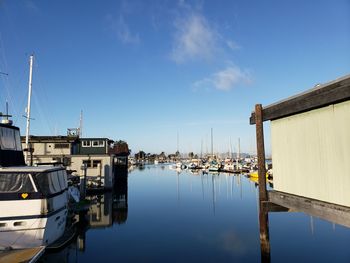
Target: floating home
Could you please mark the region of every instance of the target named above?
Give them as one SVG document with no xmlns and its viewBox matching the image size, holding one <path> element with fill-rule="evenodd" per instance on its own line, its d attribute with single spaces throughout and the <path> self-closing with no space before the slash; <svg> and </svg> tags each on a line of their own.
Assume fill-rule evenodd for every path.
<svg viewBox="0 0 350 263">
<path fill-rule="evenodd" d="M 340 212 L 347 217 L 345 225 L 350 225 L 350 190 L 350 106 L 350 74 L 325 84 L 319 84 L 305 92 L 265 107 L 257 104 L 250 120 L 250 124 L 256 124 L 258 153 L 260 149 L 260 159 L 264 158 L 263 130 L 258 131 L 264 121 L 271 121 L 271 142 L 273 169 L 274 190 L 267 193 L 268 201 L 292 208 L 303 209 L 324 216 Z M 258 174 L 263 174 L 263 169 Z"/>
<path fill-rule="evenodd" d="M 76 175 L 83 176 L 84 172 L 82 168 L 85 165 L 87 169 L 87 182 L 95 186 L 107 188 L 112 188 L 114 180 L 114 155 L 110 154 L 109 150 L 113 141 L 107 138 L 80 138 L 77 136 L 30 136 L 29 140 L 31 145 L 29 147 L 33 149 L 31 156 L 33 164 L 58 162 L 62 163 L 71 171 Z M 25 139 L 23 136 L 21 140 L 24 148 Z"/>
</svg>

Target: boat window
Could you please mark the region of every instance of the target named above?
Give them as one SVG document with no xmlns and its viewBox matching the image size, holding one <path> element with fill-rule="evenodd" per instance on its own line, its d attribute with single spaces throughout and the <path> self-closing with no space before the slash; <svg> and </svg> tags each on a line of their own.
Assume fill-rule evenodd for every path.
<svg viewBox="0 0 350 263">
<path fill-rule="evenodd" d="M 0 127 L 0 143 L 1 149 L 8 150 L 16 150 L 15 135 L 14 131 L 16 130 L 5 127 Z"/>
<path fill-rule="evenodd" d="M 58 177 L 59 177 L 58 171 L 52 171 L 54 172 L 40 173 L 36 174 L 36 177 L 38 185 L 41 191 L 44 195 L 55 194 L 66 188 L 61 188 L 60 182 Z"/>
<path fill-rule="evenodd" d="M 0 173 L 0 193 L 16 193 L 35 192 L 34 188 L 30 180 L 29 175 L 30 174 L 20 173 Z"/>
<path fill-rule="evenodd" d="M 20 136 L 20 132 L 16 130 L 15 132 L 15 136 L 16 150 L 18 151 L 22 151 L 22 148 Z"/>
<path fill-rule="evenodd" d="M 68 186 L 67 187 L 67 182 L 66 178 L 67 179 L 65 170 L 61 170 L 57 171 L 58 173 L 58 177 L 60 185 L 60 186 L 62 190 L 67 188 Z"/>
<path fill-rule="evenodd" d="M 50 176 L 51 182 L 49 185 L 51 193 L 61 192 L 60 191 L 62 190 L 60 185 L 58 175 L 58 171 L 56 171 L 48 173 L 49 178 Z"/>
</svg>

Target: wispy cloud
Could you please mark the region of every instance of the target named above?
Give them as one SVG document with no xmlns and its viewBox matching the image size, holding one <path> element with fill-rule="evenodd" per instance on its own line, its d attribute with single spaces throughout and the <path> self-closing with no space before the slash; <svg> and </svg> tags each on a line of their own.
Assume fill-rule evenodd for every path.
<svg viewBox="0 0 350 263">
<path fill-rule="evenodd" d="M 230 40 L 226 40 L 226 45 L 232 50 L 236 50 L 240 48 L 240 46 L 234 41 Z"/>
<path fill-rule="evenodd" d="M 171 53 L 171 57 L 175 62 L 180 63 L 184 62 L 188 60 L 201 59 L 208 59 L 212 58 L 217 48 L 218 33 L 212 28 L 205 17 L 199 13 L 195 13 L 191 12 L 188 16 L 177 19 L 174 24 L 176 31 L 174 35 L 174 40 L 173 47 Z"/>
<path fill-rule="evenodd" d="M 124 43 L 132 43 L 136 44 L 140 42 L 140 39 L 138 34 L 137 33 L 135 34 L 131 33 L 131 32 L 128 25 L 126 23 L 123 16 L 121 15 L 120 15 L 116 25 L 116 31 L 119 39 Z"/>
<path fill-rule="evenodd" d="M 115 33 L 117 37 L 122 43 L 127 44 L 136 44 L 140 43 L 140 38 L 138 33 L 133 33 L 125 20 L 124 16 L 121 13 L 118 18 L 116 18 L 110 14 L 106 16 L 107 24 L 108 22 L 111 29 L 114 33 Z"/>
<path fill-rule="evenodd" d="M 252 79 L 249 72 L 243 70 L 236 66 L 230 66 L 226 68 L 213 74 L 209 77 L 195 82 L 192 87 L 196 90 L 203 89 L 209 90 L 214 88 L 215 89 L 223 91 L 228 91 L 238 86 L 242 85 L 246 85 L 252 82 Z"/>
</svg>

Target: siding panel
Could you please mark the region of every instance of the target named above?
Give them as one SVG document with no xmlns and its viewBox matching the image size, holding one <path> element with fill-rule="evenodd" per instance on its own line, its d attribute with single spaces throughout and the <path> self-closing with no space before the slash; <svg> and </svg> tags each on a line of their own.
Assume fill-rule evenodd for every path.
<svg viewBox="0 0 350 263">
<path fill-rule="evenodd" d="M 350 206 L 350 191 L 346 191 L 350 185 L 350 101 L 345 102 L 325 107 L 300 114 L 272 121 L 271 124 L 271 136 L 274 177 L 274 187 L 276 190 L 347 206 Z"/>
</svg>

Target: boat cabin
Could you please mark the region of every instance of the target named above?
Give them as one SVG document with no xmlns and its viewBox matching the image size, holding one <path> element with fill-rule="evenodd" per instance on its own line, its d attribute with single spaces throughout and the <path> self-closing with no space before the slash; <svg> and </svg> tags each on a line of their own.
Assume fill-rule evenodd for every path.
<svg viewBox="0 0 350 263">
<path fill-rule="evenodd" d="M 6 167 L 0 168 L 0 190 L 1 198 L 6 200 L 13 199 L 35 199 L 50 198 L 59 195 L 68 189 L 67 181 L 66 169 L 62 167 L 46 166 L 38 166 L 36 167 L 26 166 L 20 167 Z"/>
<path fill-rule="evenodd" d="M 4 167 L 11 166 L 20 165 L 25 165 L 24 157 L 21 144 L 20 133 L 19 128 L 8 124 L 0 123 L 0 166 Z"/>
</svg>

